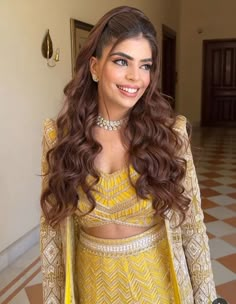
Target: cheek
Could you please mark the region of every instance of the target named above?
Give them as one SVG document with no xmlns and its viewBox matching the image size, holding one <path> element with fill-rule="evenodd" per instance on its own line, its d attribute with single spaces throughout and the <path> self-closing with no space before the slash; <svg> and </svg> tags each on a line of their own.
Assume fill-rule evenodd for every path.
<svg viewBox="0 0 236 304">
<path fill-rule="evenodd" d="M 147 88 L 150 83 L 151 79 L 151 77 L 149 73 L 147 76 L 146 74 L 146 77 L 144 79 L 144 87 Z"/>
<path fill-rule="evenodd" d="M 118 74 L 117 71 L 111 68 L 107 68 L 103 70 L 103 79 L 106 83 L 107 81 L 107 84 L 114 82 L 116 82 L 117 78 L 119 78 L 119 75 L 116 74 Z"/>
</svg>

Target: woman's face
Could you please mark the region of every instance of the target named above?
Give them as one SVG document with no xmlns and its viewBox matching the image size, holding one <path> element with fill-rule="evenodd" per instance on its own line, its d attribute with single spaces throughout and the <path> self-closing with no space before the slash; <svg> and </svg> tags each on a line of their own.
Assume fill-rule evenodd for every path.
<svg viewBox="0 0 236 304">
<path fill-rule="evenodd" d="M 102 55 L 100 59 L 92 57 L 90 63 L 90 67 L 91 73 L 96 75 L 99 81 L 98 82 L 99 109 L 100 113 L 107 117 L 105 109 L 107 109 L 110 117 L 110 119 L 119 119 L 125 115 L 129 109 L 133 107 L 144 93 L 150 82 L 150 71 L 152 63 L 152 53 L 150 45 L 147 39 L 140 37 L 130 38 L 123 41 L 117 45 L 112 49 L 113 44 L 109 45 L 103 49 Z"/>
</svg>

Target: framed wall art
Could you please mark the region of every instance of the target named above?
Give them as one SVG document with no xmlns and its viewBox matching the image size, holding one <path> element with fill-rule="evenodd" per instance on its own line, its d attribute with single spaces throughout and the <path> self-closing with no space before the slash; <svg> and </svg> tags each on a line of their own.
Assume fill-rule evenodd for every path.
<svg viewBox="0 0 236 304">
<path fill-rule="evenodd" d="M 75 65 L 77 56 L 79 52 L 87 38 L 89 33 L 93 27 L 93 25 L 74 19 L 71 18 L 70 20 L 71 40 L 71 49 L 72 75 L 74 75 Z"/>
</svg>

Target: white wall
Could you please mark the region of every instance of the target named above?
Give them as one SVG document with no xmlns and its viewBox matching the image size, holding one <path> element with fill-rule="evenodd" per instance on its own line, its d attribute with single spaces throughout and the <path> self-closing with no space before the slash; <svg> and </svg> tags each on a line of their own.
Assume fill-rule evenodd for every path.
<svg viewBox="0 0 236 304">
<path fill-rule="evenodd" d="M 37 175 L 40 171 L 41 137 L 41 128 L 43 119 L 47 117 L 55 117 L 63 99 L 63 89 L 66 83 L 71 79 L 71 70 L 70 29 L 69 23 L 70 17 L 93 24 L 110 8 L 121 5 L 128 5 L 137 7 L 143 10 L 151 19 L 160 33 L 161 22 L 177 29 L 177 0 L 141 0 L 131 1 L 88 0 L 78 1 L 74 0 L 48 1 L 23 0 L 19 1 L 7 0 L 1 0 L 0 7 L 0 96 L 1 104 L 0 119 L 1 143 L 0 158 L 1 162 L 0 185 L 1 198 L 0 203 L 0 252 L 24 235 L 39 224 L 39 215 L 40 179 Z M 41 55 L 41 44 L 47 28 L 49 28 L 55 48 L 60 47 L 61 60 L 55 68 L 48 68 L 44 59 Z"/>
<path fill-rule="evenodd" d="M 201 93 L 202 85 L 201 81 L 202 77 L 202 45 L 204 39 L 236 38 L 236 20 L 235 16 L 236 8 L 236 0 L 230 0 L 224 1 L 220 0 L 181 0 L 180 31 L 180 40 L 179 77 L 178 109 L 191 120 L 192 124 L 199 124 L 201 115 Z M 201 28 L 203 32 L 200 35 L 197 30 Z"/>
</svg>

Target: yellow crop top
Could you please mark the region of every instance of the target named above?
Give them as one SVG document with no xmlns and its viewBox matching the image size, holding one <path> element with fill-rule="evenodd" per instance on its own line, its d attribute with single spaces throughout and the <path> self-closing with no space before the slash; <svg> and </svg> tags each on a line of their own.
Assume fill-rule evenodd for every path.
<svg viewBox="0 0 236 304">
<path fill-rule="evenodd" d="M 79 198 L 78 207 L 75 213 L 80 226 L 89 227 L 87 228 L 111 223 L 120 224 L 138 227 L 150 227 L 160 222 L 160 217 L 154 215 L 155 211 L 152 206 L 152 201 L 149 199 L 144 200 L 137 197 L 135 190 L 130 183 L 128 175 L 128 171 L 130 170 L 130 177 L 135 182 L 138 177 L 138 173 L 130 166 L 122 169 L 111 174 L 100 172 L 100 181 L 95 185 L 93 194 L 96 201 L 96 206 L 94 210 L 86 215 L 82 215 L 90 210 L 91 206 L 85 194 L 80 187 L 78 190 Z M 44 135 L 48 148 L 52 148 L 56 143 L 57 138 L 56 125 L 54 120 L 48 119 L 45 122 L 45 131 Z M 47 172 L 47 168 L 42 168 L 43 172 Z M 92 177 L 88 175 L 88 182 Z M 46 156 L 45 151 L 43 157 L 44 159 Z M 46 167 L 46 163 L 44 160 L 43 163 Z"/>
<path fill-rule="evenodd" d="M 112 173 L 113 174 L 100 173 L 100 180 L 94 187 L 95 191 L 93 193 L 96 203 L 95 209 L 91 212 L 81 217 L 81 215 L 89 211 L 91 207 L 91 205 L 81 188 L 78 189 L 79 199 L 78 204 L 78 208 L 76 212 L 80 225 L 86 227 L 93 227 L 111 223 L 140 227 L 150 227 L 158 222 L 158 217 L 153 215 L 156 213 L 152 206 L 152 201 L 148 199 L 144 200 L 137 197 L 136 193 L 129 180 L 128 173 L 128 167 Z M 137 179 L 138 174 L 130 165 L 130 176 L 133 182 Z M 93 177 L 89 177 L 90 180 Z"/>
</svg>

